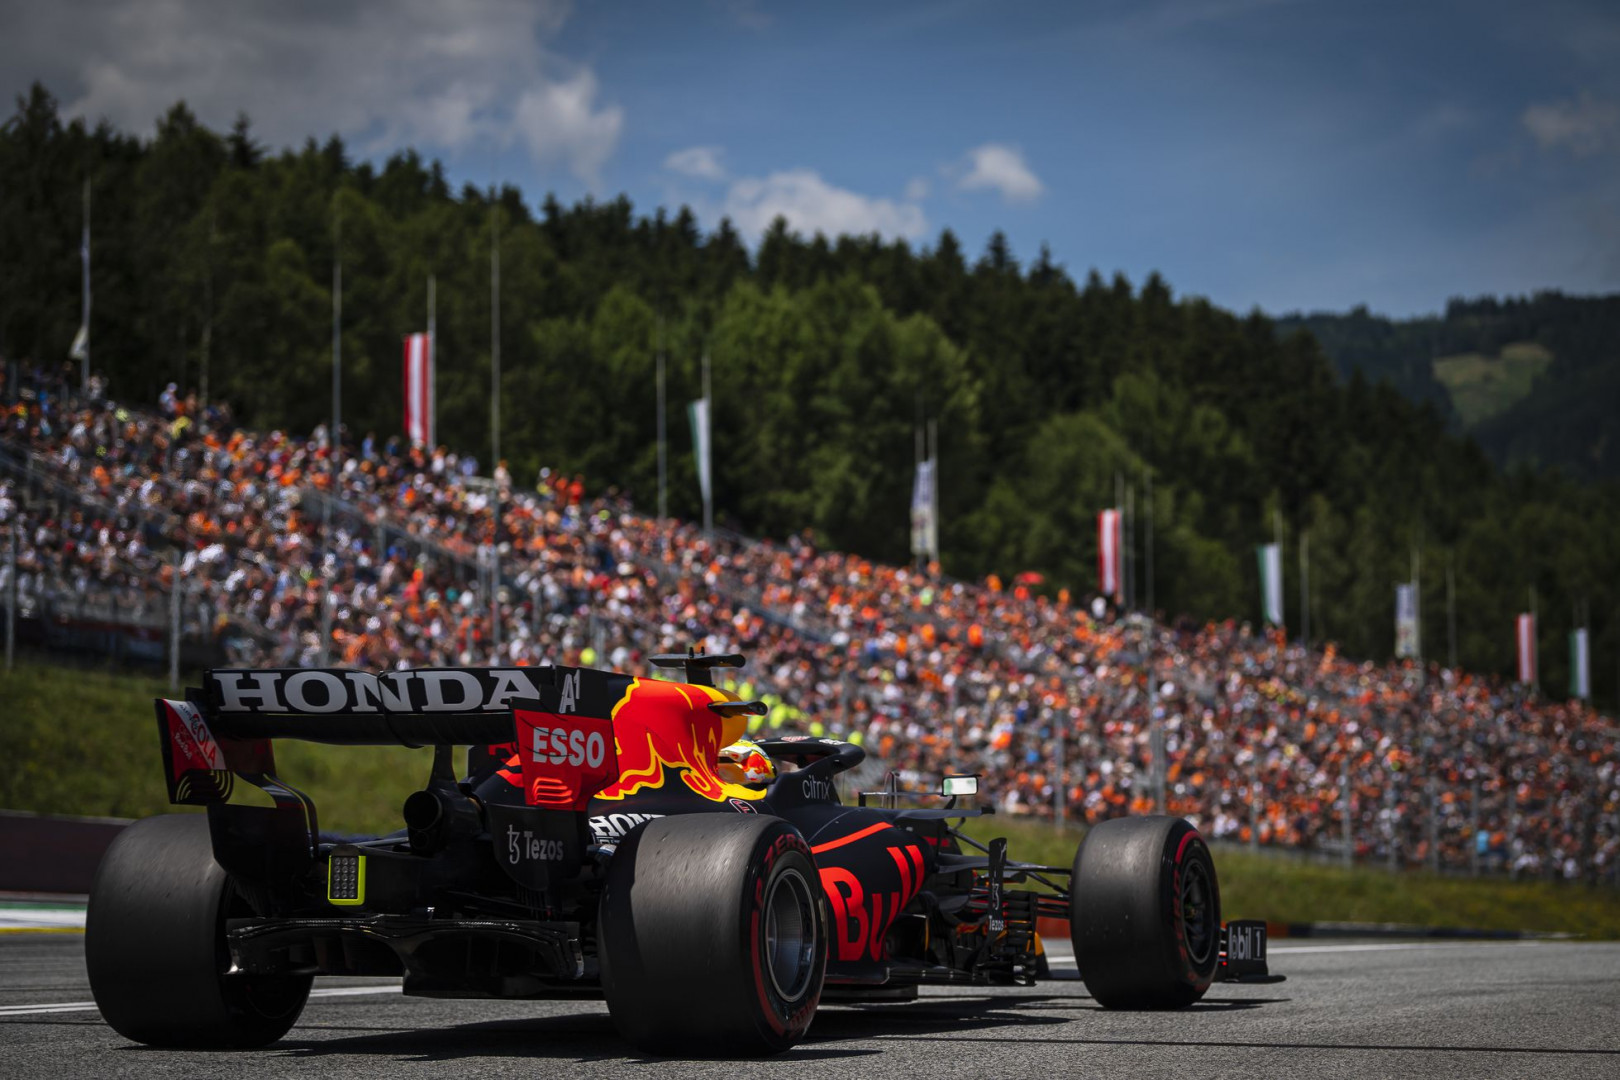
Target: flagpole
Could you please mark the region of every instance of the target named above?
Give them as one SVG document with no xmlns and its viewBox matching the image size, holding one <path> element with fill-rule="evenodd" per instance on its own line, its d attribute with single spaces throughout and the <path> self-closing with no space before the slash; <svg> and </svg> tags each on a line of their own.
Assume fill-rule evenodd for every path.
<svg viewBox="0 0 1620 1080">
<path fill-rule="evenodd" d="M 425 395 L 427 404 L 424 428 L 426 435 L 426 448 L 430 457 L 436 444 L 435 416 L 436 410 L 436 399 L 434 390 L 436 341 L 436 278 L 431 272 L 428 278 L 427 300 L 428 298 L 427 383 Z"/>
<path fill-rule="evenodd" d="M 333 554 L 331 536 L 333 503 L 338 499 L 341 413 L 341 325 L 342 303 L 341 248 L 341 217 L 334 217 L 333 277 L 332 282 L 333 309 L 332 424 L 329 434 L 329 489 L 325 503 L 323 546 L 328 555 Z M 331 640 L 331 568 L 322 574 L 321 667 L 327 667 Z"/>
<path fill-rule="evenodd" d="M 1531 632 L 1530 649 L 1532 668 L 1532 681 L 1531 688 L 1533 693 L 1539 693 L 1539 627 L 1537 621 L 1536 589 L 1533 584 L 1529 588 L 1529 595 L 1531 614 Z"/>
<path fill-rule="evenodd" d="M 940 562 L 940 421 L 931 418 L 928 422 L 928 460 L 934 464 L 928 471 L 928 559 L 932 562 Z"/>
<path fill-rule="evenodd" d="M 499 207 L 494 202 L 494 191 L 492 187 L 492 255 L 491 274 L 492 318 L 491 429 L 492 447 L 491 476 L 493 481 L 500 467 L 500 303 Z M 500 579 L 499 562 L 499 533 L 501 521 L 501 494 L 499 483 L 493 484 L 491 556 L 491 600 L 493 656 L 498 664 L 501 645 L 501 628 L 499 602 Z"/>
<path fill-rule="evenodd" d="M 656 356 L 657 440 L 657 462 L 658 478 L 657 511 L 660 524 L 668 519 L 667 492 L 666 400 L 666 384 L 663 317 L 658 318 L 658 339 Z"/>
<path fill-rule="evenodd" d="M 1458 666 L 1456 643 L 1455 595 L 1454 558 L 1452 554 L 1448 552 L 1447 571 L 1447 614 L 1448 636 L 1448 665 L 1454 671 Z"/>
<path fill-rule="evenodd" d="M 1421 555 L 1418 544 L 1414 543 L 1411 550 L 1413 607 L 1416 627 L 1415 638 L 1415 657 L 1421 670 L 1423 660 L 1420 572 Z"/>
<path fill-rule="evenodd" d="M 911 534 L 913 547 L 912 551 L 915 567 L 920 572 L 925 568 L 926 558 L 926 536 L 924 531 L 918 528 L 916 483 L 922 472 L 923 463 L 927 460 L 926 430 L 922 415 L 921 393 L 917 397 L 917 417 L 914 429 L 914 464 L 911 508 L 913 512 Z"/>
<path fill-rule="evenodd" d="M 1309 608 L 1309 529 L 1302 531 L 1300 545 L 1300 591 L 1301 625 L 1300 642 L 1308 648 L 1310 639 Z"/>
<path fill-rule="evenodd" d="M 705 349 L 702 359 L 702 384 L 703 398 L 706 404 L 705 421 L 705 442 L 709 458 L 710 489 L 704 500 L 704 527 L 706 535 L 713 536 L 713 499 L 712 495 L 713 483 L 712 415 L 714 407 L 711 396 L 711 377 L 709 351 Z"/>
<path fill-rule="evenodd" d="M 1150 619 L 1155 615 L 1155 600 L 1153 535 L 1154 517 L 1152 498 L 1152 474 L 1150 466 L 1144 461 L 1143 471 L 1145 490 L 1143 513 L 1144 517 L 1144 544 L 1146 591 L 1146 609 Z"/>
<path fill-rule="evenodd" d="M 91 181 L 87 176 L 83 186 L 83 229 L 81 253 L 82 269 L 82 304 L 81 323 L 84 333 L 84 347 L 81 354 L 81 392 L 87 395 L 89 386 L 90 358 L 91 274 Z"/>
<path fill-rule="evenodd" d="M 1280 509 L 1274 509 L 1274 536 L 1277 549 L 1277 605 L 1279 617 L 1278 628 L 1280 629 L 1286 625 L 1286 614 L 1284 608 L 1283 577 L 1282 570 L 1283 534 L 1282 515 Z"/>
<path fill-rule="evenodd" d="M 210 219 L 207 270 L 204 281 L 205 297 L 205 320 L 202 337 L 202 347 L 199 394 L 202 408 L 206 414 L 209 402 L 209 375 L 213 314 L 213 262 L 212 258 L 217 240 L 217 219 L 215 213 L 211 210 Z"/>
<path fill-rule="evenodd" d="M 1125 492 L 1125 540 L 1123 556 L 1125 575 L 1125 606 L 1127 611 L 1134 610 L 1137 597 L 1135 587 L 1136 561 L 1134 557 L 1135 533 L 1135 509 L 1134 486 L 1127 482 Z"/>
</svg>

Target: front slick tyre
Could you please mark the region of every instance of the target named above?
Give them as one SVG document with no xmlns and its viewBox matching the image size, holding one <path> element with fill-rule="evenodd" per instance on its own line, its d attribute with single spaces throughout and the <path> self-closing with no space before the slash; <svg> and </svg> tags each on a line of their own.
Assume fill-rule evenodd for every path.
<svg viewBox="0 0 1620 1080">
<path fill-rule="evenodd" d="M 1183 819 L 1159 816 L 1112 819 L 1091 828 L 1075 857 L 1071 894 L 1071 939 L 1081 976 L 1092 997 L 1105 1008 L 1158 1010 L 1184 1008 L 1201 998 L 1213 980 L 1218 962 L 1220 915 L 1218 884 L 1209 850 L 1194 828 Z"/>
<path fill-rule="evenodd" d="M 140 820 L 124 830 L 109 848 L 96 873 L 89 900 L 85 942 L 86 967 L 93 996 L 106 1022 L 127 1039 L 159 1047 L 224 1049 L 261 1047 L 285 1036 L 304 1008 L 312 980 L 310 976 L 225 974 L 231 964 L 225 940 L 225 919 L 251 915 L 212 853 L 208 819 L 199 815 L 169 815 Z"/>
<path fill-rule="evenodd" d="M 818 1005 L 826 965 L 826 921 L 818 876 L 809 848 L 795 827 L 775 817 L 696 814 L 656 819 L 629 834 L 612 857 L 601 901 L 599 944 L 604 994 L 615 1026 L 629 1042 L 646 1052 L 714 1057 L 760 1057 L 785 1051 L 804 1037 Z"/>
</svg>

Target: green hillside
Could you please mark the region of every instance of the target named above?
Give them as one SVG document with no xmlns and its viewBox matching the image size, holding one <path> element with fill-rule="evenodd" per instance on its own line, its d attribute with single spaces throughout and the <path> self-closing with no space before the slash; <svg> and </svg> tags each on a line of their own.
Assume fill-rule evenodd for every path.
<svg viewBox="0 0 1620 1080">
<path fill-rule="evenodd" d="M 1599 479 L 1620 478 L 1620 415 L 1613 406 L 1620 398 L 1620 296 L 1572 296 L 1546 291 L 1527 298 L 1452 300 L 1442 315 L 1395 320 L 1374 316 L 1361 307 L 1344 314 L 1291 315 L 1277 320 L 1279 334 L 1303 330 L 1318 340 L 1343 379 L 1358 371 L 1369 381 L 1386 383 L 1408 399 L 1445 409 L 1501 466 L 1559 467 L 1577 476 Z"/>
<path fill-rule="evenodd" d="M 1452 407 L 1465 427 L 1472 429 L 1485 420 L 1501 414 L 1530 395 L 1536 378 L 1546 371 L 1554 359 L 1548 348 L 1533 342 L 1520 342 L 1505 346 L 1495 355 L 1484 355 L 1476 352 L 1438 358 L 1433 363 L 1434 376 L 1449 392 Z"/>
</svg>

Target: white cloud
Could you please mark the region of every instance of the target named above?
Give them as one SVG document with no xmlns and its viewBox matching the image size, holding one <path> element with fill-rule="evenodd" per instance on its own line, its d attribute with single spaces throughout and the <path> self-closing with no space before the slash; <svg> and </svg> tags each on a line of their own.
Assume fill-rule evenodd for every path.
<svg viewBox="0 0 1620 1080">
<path fill-rule="evenodd" d="M 726 173 L 721 161 L 723 150 L 717 146 L 697 146 L 671 153 L 664 161 L 665 168 L 676 173 L 693 178 L 716 181 L 725 179 Z"/>
<path fill-rule="evenodd" d="M 181 98 L 210 126 L 223 130 L 241 110 L 249 114 L 259 137 L 277 147 L 336 132 L 369 154 L 412 144 L 428 152 L 522 144 L 540 164 L 559 163 L 592 184 L 617 145 L 624 121 L 622 108 L 603 102 L 593 70 L 554 53 L 547 45 L 569 16 L 566 0 L 364 0 L 336 5 L 318 0 L 250 0 L 228 3 L 205 0 L 89 0 L 71 5 L 24 5 L 0 37 L 0 69 L 42 79 L 64 101 L 64 112 L 141 131 Z"/>
<path fill-rule="evenodd" d="M 722 209 L 746 236 L 755 237 L 764 232 L 777 216 L 783 216 L 794 231 L 807 234 L 821 233 L 827 236 L 879 234 L 889 238 L 917 239 L 928 230 L 922 209 L 911 202 L 866 196 L 828 183 L 816 171 L 800 168 L 775 173 L 763 178 L 741 178 L 729 190 Z"/>
<path fill-rule="evenodd" d="M 930 192 L 930 185 L 927 179 L 922 177 L 916 177 L 909 181 L 905 189 L 904 198 L 911 202 L 919 202 L 927 198 Z"/>
<path fill-rule="evenodd" d="M 1006 202 L 1032 202 L 1040 197 L 1045 187 L 1027 165 L 1020 150 L 1004 144 L 989 143 L 969 151 L 965 171 L 957 181 L 958 188 L 969 191 L 991 189 L 999 191 Z"/>
<path fill-rule="evenodd" d="M 1620 104 L 1595 98 L 1589 93 L 1583 93 L 1579 99 L 1528 106 L 1522 115 L 1522 123 L 1543 149 L 1564 149 L 1578 156 L 1588 156 L 1620 145 Z"/>
</svg>

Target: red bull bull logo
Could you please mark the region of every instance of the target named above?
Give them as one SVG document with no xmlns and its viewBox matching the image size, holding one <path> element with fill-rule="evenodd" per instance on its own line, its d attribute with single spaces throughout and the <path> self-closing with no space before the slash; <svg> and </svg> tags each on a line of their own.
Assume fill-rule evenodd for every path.
<svg viewBox="0 0 1620 1080">
<path fill-rule="evenodd" d="M 648 789 L 663 788 L 668 772 L 677 775 L 682 784 L 699 797 L 718 802 L 728 799 L 759 800 L 765 793 L 742 785 L 726 783 L 717 772 L 720 750 L 740 737 L 747 722 L 739 717 L 725 718 L 707 708 L 711 703 L 735 700 L 716 688 L 636 678 L 613 708 L 612 716 L 619 768 L 618 778 L 595 796 L 601 800 L 621 800 Z"/>
</svg>

